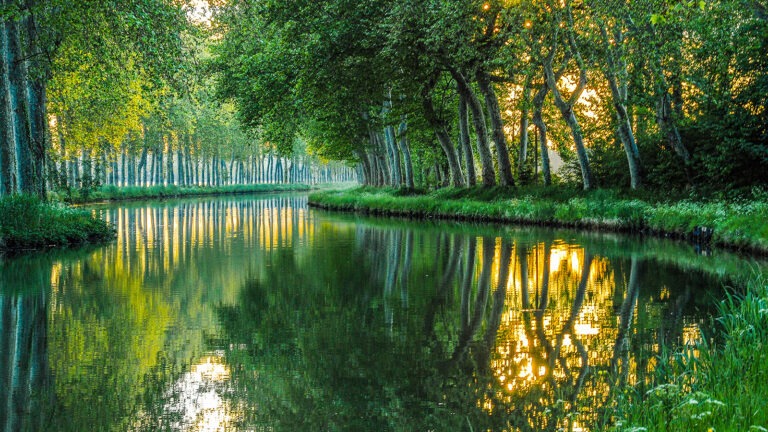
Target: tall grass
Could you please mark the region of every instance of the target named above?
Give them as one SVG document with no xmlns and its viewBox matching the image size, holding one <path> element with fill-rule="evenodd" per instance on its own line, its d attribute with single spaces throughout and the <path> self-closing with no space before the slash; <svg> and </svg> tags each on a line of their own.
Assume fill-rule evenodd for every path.
<svg viewBox="0 0 768 432">
<path fill-rule="evenodd" d="M 76 209 L 59 204 L 44 203 L 35 197 L 24 195 L 13 195 L 0 198 L 0 251 L 31 249 L 58 246 L 76 245 L 107 240 L 114 236 L 114 229 L 104 221 L 95 216 L 90 212 L 80 209 Z"/>
<path fill-rule="evenodd" d="M 585 193 L 573 190 L 550 192 L 545 190 L 521 191 L 495 188 L 456 189 L 448 188 L 429 193 L 418 191 L 402 191 L 391 189 L 358 188 L 350 190 L 317 192 L 310 195 L 310 204 L 332 209 L 428 218 L 447 218 L 512 222 L 518 223 L 652 233 L 658 235 L 684 238 L 693 237 L 719 245 L 768 253 L 768 200 L 736 202 L 715 201 L 711 202 L 681 201 L 672 203 L 654 202 L 644 199 L 619 196 L 616 192 L 601 190 Z"/>
<path fill-rule="evenodd" d="M 606 419 L 611 419 L 601 428 L 612 431 L 640 430 L 657 431 L 768 431 L 768 279 L 763 275 L 756 275 L 747 282 L 745 291 L 741 294 L 732 293 L 719 303 L 719 336 L 712 339 L 722 342 L 716 343 L 699 342 L 696 346 L 660 359 L 652 389 L 643 393 L 632 390 L 617 393 L 612 409 L 607 412 Z"/>
<path fill-rule="evenodd" d="M 132 200 L 158 198 L 168 198 L 190 196 L 257 193 L 276 192 L 309 191 L 310 186 L 302 184 L 256 184 L 252 185 L 232 185 L 213 187 L 189 186 L 191 187 L 167 186 L 131 187 L 103 186 L 85 195 L 76 190 L 65 192 L 53 192 L 50 199 L 66 202 L 79 203 L 112 200 Z"/>
</svg>

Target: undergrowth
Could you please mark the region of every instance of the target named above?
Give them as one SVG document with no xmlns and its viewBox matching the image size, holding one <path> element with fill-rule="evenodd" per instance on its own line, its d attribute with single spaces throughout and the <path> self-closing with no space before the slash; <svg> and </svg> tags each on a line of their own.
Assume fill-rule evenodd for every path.
<svg viewBox="0 0 768 432">
<path fill-rule="evenodd" d="M 56 246 L 76 245 L 107 240 L 114 236 L 114 229 L 107 223 L 88 211 L 69 207 L 61 204 L 44 203 L 35 197 L 26 195 L 13 195 L 0 198 L 0 250 L 12 250 L 32 249 Z"/>
<path fill-rule="evenodd" d="M 764 431 L 768 430 L 768 339 L 768 279 L 763 275 L 754 275 L 746 284 L 746 289 L 741 292 L 733 291 L 719 303 L 718 337 L 705 338 L 679 352 L 658 358 L 651 390 L 640 392 L 632 388 L 616 391 L 613 405 L 606 412 L 602 429 L 610 431 Z M 721 341 L 716 343 L 707 340 Z"/>
<path fill-rule="evenodd" d="M 703 242 L 768 253 L 768 200 L 712 201 L 707 202 L 688 200 L 673 202 L 653 201 L 610 190 L 600 190 L 585 192 L 577 190 L 536 188 L 516 191 L 504 188 L 446 188 L 431 192 L 409 190 L 405 192 L 392 188 L 361 187 L 353 190 L 317 192 L 310 195 L 310 203 L 324 207 L 344 210 L 432 218 L 451 218 L 495 221 L 640 232 L 683 238 L 692 238 Z"/>
</svg>

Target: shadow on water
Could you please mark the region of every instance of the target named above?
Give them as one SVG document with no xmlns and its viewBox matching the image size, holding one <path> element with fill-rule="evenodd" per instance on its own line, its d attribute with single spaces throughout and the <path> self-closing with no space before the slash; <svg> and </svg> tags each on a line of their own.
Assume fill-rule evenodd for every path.
<svg viewBox="0 0 768 432">
<path fill-rule="evenodd" d="M 507 237 L 475 236 L 467 233 L 362 227 L 356 229 L 353 249 L 335 256 L 326 252 L 309 259 L 335 271 L 307 274 L 291 255 L 280 255 L 275 270 L 245 283 L 238 304 L 219 308 L 224 352 L 233 371 L 231 396 L 243 406 L 238 425 L 244 429 L 268 425 L 276 430 L 538 430 L 578 429 L 595 423 L 614 392 L 628 384 L 643 390 L 663 349 L 696 341 L 707 311 L 710 279 L 698 271 L 684 271 L 631 254 L 616 259 L 591 253 L 589 246 L 564 242 L 543 234 L 537 242 Z M 704 300 L 697 303 L 691 291 Z"/>
<path fill-rule="evenodd" d="M 445 223 L 418 223 L 335 215 L 307 210 L 304 196 L 214 198 L 156 203 L 133 203 L 97 209 L 118 228 L 118 240 L 108 246 L 70 252 L 55 252 L 0 261 L 0 431 L 45 430 L 524 430 L 589 429 L 610 413 L 611 400 L 628 385 L 644 392 L 659 359 L 668 349 L 695 342 L 706 330 L 714 299 L 722 294 L 723 275 L 747 274 L 754 265 L 729 254 L 701 258 L 688 246 L 653 240 L 644 242 L 613 235 Z"/>
</svg>

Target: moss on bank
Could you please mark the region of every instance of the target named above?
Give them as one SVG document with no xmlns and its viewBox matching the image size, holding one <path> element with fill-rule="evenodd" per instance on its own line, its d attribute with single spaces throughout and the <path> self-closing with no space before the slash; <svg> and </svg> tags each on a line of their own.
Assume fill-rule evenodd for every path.
<svg viewBox="0 0 768 432">
<path fill-rule="evenodd" d="M 190 186 L 188 187 L 172 186 L 129 187 L 103 186 L 92 191 L 75 190 L 55 192 L 51 194 L 51 199 L 71 203 L 82 203 L 106 201 L 133 200 L 159 198 L 172 198 L 196 196 L 238 194 L 280 192 L 305 192 L 311 190 L 310 186 L 303 184 L 256 184 L 252 185 L 232 185 L 213 187 Z"/>
<path fill-rule="evenodd" d="M 763 200 L 731 202 L 722 201 L 708 202 L 681 201 L 675 202 L 653 202 L 647 199 L 620 197 L 616 192 L 600 190 L 589 193 L 573 191 L 559 192 L 555 195 L 539 191 L 530 193 L 496 189 L 456 189 L 448 188 L 429 193 L 388 189 L 378 189 L 364 187 L 350 190 L 317 192 L 310 195 L 310 205 L 328 209 L 411 217 L 491 221 L 644 233 L 668 237 L 685 238 L 693 241 L 766 254 L 768 250 L 768 202 Z"/>
<path fill-rule="evenodd" d="M 63 246 L 72 246 L 109 240 L 115 236 L 115 230 L 111 225 L 99 218 L 91 212 L 58 204 L 44 203 L 35 197 L 23 195 L 12 195 L 0 199 L 0 252 Z"/>
</svg>

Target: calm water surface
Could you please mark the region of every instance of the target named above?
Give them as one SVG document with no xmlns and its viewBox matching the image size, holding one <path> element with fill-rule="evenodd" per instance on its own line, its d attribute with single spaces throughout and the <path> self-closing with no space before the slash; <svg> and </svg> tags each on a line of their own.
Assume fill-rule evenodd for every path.
<svg viewBox="0 0 768 432">
<path fill-rule="evenodd" d="M 697 341 L 708 328 L 714 299 L 722 295 L 723 276 L 751 272 L 756 264 L 717 251 L 713 256 L 698 256 L 691 246 L 655 240 L 640 241 L 614 235 L 450 223 L 421 223 L 333 214 L 308 209 L 305 195 L 202 199 L 114 205 L 95 209 L 118 227 L 117 240 L 107 246 L 0 260 L 0 430 L 123 431 L 340 431 L 587 430 L 611 417 L 611 402 L 628 384 L 643 392 L 663 350 Z"/>
</svg>

